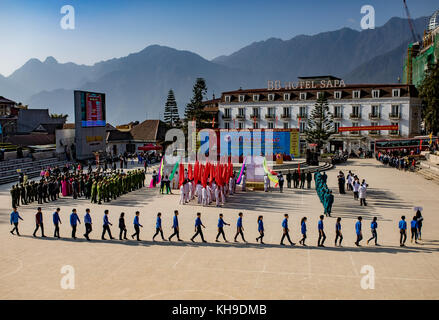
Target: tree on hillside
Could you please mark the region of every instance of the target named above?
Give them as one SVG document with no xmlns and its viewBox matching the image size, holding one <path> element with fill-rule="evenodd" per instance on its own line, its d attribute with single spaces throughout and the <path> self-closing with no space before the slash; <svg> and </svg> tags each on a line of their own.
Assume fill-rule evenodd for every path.
<svg viewBox="0 0 439 320">
<path fill-rule="evenodd" d="M 317 145 L 317 151 L 319 151 L 328 140 L 333 133 L 333 115 L 329 112 L 329 108 L 327 98 L 324 96 L 319 98 L 314 106 L 313 110 L 307 124 L 306 137 L 307 143 L 313 143 Z"/>
<path fill-rule="evenodd" d="M 164 115 L 164 120 L 166 124 L 170 127 L 179 127 L 180 125 L 180 120 L 179 113 L 174 93 L 172 89 L 170 89 L 168 93 L 167 102 L 166 100 Z"/>
<path fill-rule="evenodd" d="M 423 111 L 423 119 L 425 124 L 425 128 L 428 134 L 432 132 L 435 136 L 439 131 L 439 64 L 435 64 L 430 68 L 428 70 L 425 77 L 422 82 L 419 88 L 419 94 L 423 101 L 424 106 Z"/>
<path fill-rule="evenodd" d="M 197 129 L 201 129 L 207 127 L 208 127 L 208 121 L 210 116 L 204 109 L 203 101 L 207 92 L 207 88 L 205 80 L 202 78 L 197 78 L 195 83 L 193 87 L 193 96 L 190 101 L 187 105 L 185 111 L 185 116 L 186 122 L 194 120 L 196 121 Z"/>
</svg>

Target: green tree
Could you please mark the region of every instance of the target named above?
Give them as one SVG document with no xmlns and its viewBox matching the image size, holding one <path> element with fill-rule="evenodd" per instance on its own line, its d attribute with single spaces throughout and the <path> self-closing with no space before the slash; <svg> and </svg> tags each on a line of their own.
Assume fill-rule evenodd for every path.
<svg viewBox="0 0 439 320">
<path fill-rule="evenodd" d="M 423 119 L 425 124 L 425 128 L 428 133 L 433 133 L 435 136 L 439 130 L 439 64 L 435 64 L 430 67 L 427 71 L 426 75 L 421 84 L 419 90 L 420 98 L 422 98 L 424 106 L 423 111 Z"/>
<path fill-rule="evenodd" d="M 197 78 L 195 83 L 193 87 L 193 96 L 190 101 L 187 105 L 185 111 L 186 127 L 188 121 L 196 120 L 197 129 L 201 129 L 209 126 L 208 122 L 210 115 L 204 111 L 203 101 L 205 98 L 207 91 L 206 81 L 202 78 Z"/>
<path fill-rule="evenodd" d="M 333 115 L 329 112 L 329 108 L 327 99 L 324 95 L 317 100 L 312 111 L 307 123 L 306 135 L 306 139 L 308 143 L 313 143 L 317 145 L 317 151 L 319 151 L 328 140 L 333 133 Z"/>
<path fill-rule="evenodd" d="M 172 89 L 170 89 L 168 93 L 167 102 L 166 100 L 164 115 L 164 120 L 166 124 L 170 127 L 179 127 L 180 125 L 180 120 L 179 113 L 174 93 Z"/>
<path fill-rule="evenodd" d="M 63 118 L 67 119 L 68 117 L 68 115 L 60 114 L 52 113 L 54 114 L 50 114 L 50 117 L 54 119 Z"/>
</svg>

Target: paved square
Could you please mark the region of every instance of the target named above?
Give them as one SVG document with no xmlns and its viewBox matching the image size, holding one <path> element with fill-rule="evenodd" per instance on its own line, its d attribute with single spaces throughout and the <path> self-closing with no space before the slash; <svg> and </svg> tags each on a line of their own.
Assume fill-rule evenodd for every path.
<svg viewBox="0 0 439 320">
<path fill-rule="evenodd" d="M 68 237 L 57 240 L 50 238 L 32 238 L 37 203 L 19 207 L 19 212 L 25 220 L 20 223 L 21 237 L 11 236 L 9 223 L 10 205 L 9 185 L 0 186 L 0 299 L 439 299 L 439 246 L 438 185 L 415 174 L 385 167 L 373 159 L 350 161 L 327 172 L 329 187 L 333 189 L 335 196 L 332 218 L 325 218 L 326 248 L 317 248 L 317 220 L 323 210 L 315 191 L 287 189 L 284 194 L 256 192 L 239 193 L 230 197 L 224 208 L 178 205 L 179 195 L 160 195 L 157 190 L 143 189 L 123 196 L 108 204 L 95 205 L 84 199 L 63 198 L 43 206 L 46 236 L 53 236 L 52 213 L 56 207 L 61 207 L 61 236 Z M 113 240 L 104 242 L 99 240 L 102 230 L 101 223 L 104 209 L 109 209 L 113 236 L 118 236 L 117 222 L 121 211 L 125 212 L 129 235 L 134 232 L 132 222 L 136 209 L 141 211 L 140 219 L 144 227 L 141 231 L 142 242 Z M 408 223 L 414 213 L 413 206 L 423 206 L 423 245 L 412 245 L 408 240 L 406 249 L 399 247 L 399 235 L 397 224 L 401 215 L 406 215 Z M 345 195 L 338 194 L 336 177 L 339 170 L 351 170 L 369 184 L 367 207 L 361 207 L 349 192 Z M 224 220 L 233 226 L 224 228 L 229 241 L 233 239 L 238 211 L 244 212 L 245 235 L 250 244 L 215 243 L 217 218 L 221 211 L 224 215 Z M 295 243 L 300 239 L 300 218 L 308 216 L 308 247 L 279 247 L 283 213 L 290 213 L 290 233 Z M 93 223 L 92 242 L 87 242 L 82 236 L 84 225 L 80 225 L 77 233 L 82 238 L 75 241 L 70 239 L 69 216 L 72 208 L 76 208 L 82 221 L 87 206 L 91 209 Z M 170 235 L 174 208 L 179 210 L 182 243 L 151 241 L 155 226 L 156 212 L 161 211 L 165 237 Z M 354 246 L 355 236 L 354 224 L 358 215 L 363 216 L 363 231 L 365 240 L 370 237 L 369 225 L 373 215 L 378 217 L 378 236 L 381 247 L 365 246 L 358 248 Z M 193 235 L 195 214 L 201 212 L 208 244 L 192 243 L 188 240 Z M 61 268 L 66 265 L 73 266 L 75 274 L 75 290 L 61 289 Z M 361 289 L 361 270 L 367 264 L 375 269 L 375 290 Z M 344 248 L 333 248 L 335 217 L 342 217 Z M 264 215 L 266 246 L 256 244 L 258 215 Z"/>
</svg>

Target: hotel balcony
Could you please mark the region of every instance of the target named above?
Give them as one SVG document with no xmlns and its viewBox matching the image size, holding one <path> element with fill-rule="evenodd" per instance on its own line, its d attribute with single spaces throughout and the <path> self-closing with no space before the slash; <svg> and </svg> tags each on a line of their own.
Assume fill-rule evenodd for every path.
<svg viewBox="0 0 439 320">
<path fill-rule="evenodd" d="M 305 114 L 299 114 L 301 113 L 297 114 L 297 119 L 306 119 L 309 117 Z"/>
<path fill-rule="evenodd" d="M 338 113 L 339 114 L 334 114 L 333 117 L 334 120 L 342 120 L 343 118 L 342 114 Z"/>
<path fill-rule="evenodd" d="M 358 120 L 361 119 L 361 116 L 362 115 L 358 114 L 351 113 L 349 117 L 351 118 L 349 119 L 354 119 Z"/>
<path fill-rule="evenodd" d="M 245 115 L 244 115 L 240 114 L 242 115 L 237 115 L 236 118 L 238 120 L 245 120 L 246 119 Z"/>
<path fill-rule="evenodd" d="M 381 118 L 380 114 L 377 114 L 369 113 L 369 119 L 372 120 L 380 120 Z"/>
<path fill-rule="evenodd" d="M 395 138 L 401 137 L 400 131 L 398 130 L 396 131 L 391 131 L 389 132 L 389 136 Z"/>
<path fill-rule="evenodd" d="M 265 117 L 265 119 L 269 119 L 274 120 L 275 118 L 275 114 L 266 114 Z"/>
<path fill-rule="evenodd" d="M 222 117 L 223 120 L 231 120 L 231 116 L 229 115 L 227 115 L 223 114 Z"/>
<path fill-rule="evenodd" d="M 250 117 L 250 119 L 255 119 L 255 117 L 258 121 L 260 119 L 260 115 L 258 114 L 251 114 Z"/>
<path fill-rule="evenodd" d="M 290 120 L 291 118 L 291 114 L 282 114 L 281 117 L 282 120 Z"/>
<path fill-rule="evenodd" d="M 359 136 L 357 137 L 362 136 L 362 132 L 360 131 L 353 131 L 349 132 L 349 135 L 352 136 Z"/>
<path fill-rule="evenodd" d="M 381 136 L 381 134 L 379 130 L 373 130 L 369 131 L 369 136 L 372 136 L 376 137 Z"/>
<path fill-rule="evenodd" d="M 389 119 L 392 120 L 400 120 L 400 114 L 389 113 Z"/>
</svg>

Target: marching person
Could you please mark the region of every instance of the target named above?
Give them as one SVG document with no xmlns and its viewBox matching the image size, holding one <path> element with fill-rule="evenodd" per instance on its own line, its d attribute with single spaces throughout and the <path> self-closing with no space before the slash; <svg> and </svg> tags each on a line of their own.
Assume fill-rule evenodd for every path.
<svg viewBox="0 0 439 320">
<path fill-rule="evenodd" d="M 218 225 L 218 233 L 216 237 L 216 242 L 219 242 L 219 236 L 222 235 L 225 242 L 228 242 L 225 236 L 224 230 L 223 229 L 224 225 L 229 226 L 231 225 L 227 223 L 223 220 L 223 214 L 221 213 L 219 214 Z"/>
<path fill-rule="evenodd" d="M 263 242 L 264 232 L 263 217 L 261 214 L 258 218 L 258 231 L 260 235 L 260 236 L 256 238 L 256 242 L 260 241 L 261 244 L 266 244 Z"/>
<path fill-rule="evenodd" d="M 179 226 L 178 217 L 179 213 L 178 210 L 175 210 L 174 213 L 173 223 L 172 227 L 174 231 L 174 232 L 168 239 L 168 241 L 172 241 L 170 240 L 175 236 L 177 236 L 178 241 L 182 241 L 179 236 Z"/>
<path fill-rule="evenodd" d="M 339 242 L 338 246 L 341 247 L 342 247 L 342 243 L 343 237 L 341 229 L 342 229 L 341 224 L 341 219 L 339 216 L 336 221 L 335 229 L 336 233 L 335 242 L 335 246 L 337 246 L 337 240 L 339 240 Z"/>
<path fill-rule="evenodd" d="M 14 235 L 14 231 L 16 231 L 16 233 L 19 237 L 20 236 L 18 228 L 19 220 L 20 220 L 24 221 L 19 214 L 15 205 L 13 208 L 13 210 L 10 215 L 10 222 L 11 226 L 13 223 L 14 227 L 10 232 L 13 236 Z"/>
<path fill-rule="evenodd" d="M 37 210 L 37 212 L 35 216 L 36 220 L 36 227 L 33 233 L 33 237 L 36 237 L 36 232 L 37 232 L 39 228 L 41 228 L 42 238 L 46 237 L 44 234 L 43 216 L 42 214 L 41 207 L 38 207 Z"/>
<path fill-rule="evenodd" d="M 286 237 L 292 247 L 293 246 L 295 245 L 291 240 L 289 235 L 288 220 L 289 217 L 288 214 L 284 214 L 284 219 L 282 223 L 283 234 L 281 240 L 280 244 L 283 245 L 285 244 L 283 242 L 285 238 Z"/>
<path fill-rule="evenodd" d="M 359 192 L 360 206 L 367 206 L 366 200 L 367 188 L 367 184 L 366 184 L 363 179 L 363 182 L 359 188 Z"/>
<path fill-rule="evenodd" d="M 326 236 L 324 230 L 324 226 L 323 222 L 324 218 L 324 215 L 320 215 L 320 219 L 318 223 L 318 230 L 319 234 L 318 243 L 318 247 L 324 247 L 324 243 L 326 239 Z"/>
<path fill-rule="evenodd" d="M 110 222 L 108 216 L 109 212 L 107 209 L 104 211 L 103 224 L 103 230 L 101 238 L 102 240 L 106 240 L 105 235 L 105 233 L 109 233 L 107 234 L 109 235 L 111 240 L 114 239 L 111 234 L 110 226 L 112 226 L 112 223 Z"/>
<path fill-rule="evenodd" d="M 197 215 L 197 217 L 195 221 L 195 232 L 196 232 L 192 238 L 191 239 L 192 242 L 194 242 L 194 238 L 198 235 L 200 235 L 203 243 L 208 242 L 204 240 L 204 238 L 203 233 L 201 227 L 205 228 L 201 220 L 201 213 L 198 212 Z"/>
<path fill-rule="evenodd" d="M 234 238 L 234 242 L 238 242 L 237 239 L 238 235 L 240 234 L 242 238 L 242 240 L 246 243 L 248 242 L 245 240 L 243 232 L 244 230 L 242 222 L 242 218 L 243 214 L 242 212 L 239 212 L 237 222 L 237 230 L 236 234 Z"/>
<path fill-rule="evenodd" d="M 127 236 L 127 230 L 125 221 L 124 216 L 124 212 L 121 212 L 119 220 L 119 227 L 120 231 L 119 236 L 119 240 L 128 240 L 126 234 Z"/>
<path fill-rule="evenodd" d="M 283 193 L 284 178 L 281 171 L 280 173 L 279 171 L 278 180 L 280 192 L 281 193 Z"/>
<path fill-rule="evenodd" d="M 53 223 L 55 228 L 54 233 L 54 237 L 56 238 L 60 238 L 59 231 L 59 224 L 62 224 L 59 214 L 60 210 L 60 208 L 57 208 L 55 212 L 53 214 Z"/>
<path fill-rule="evenodd" d="M 407 232 L 406 234 L 407 227 L 407 223 L 405 220 L 406 217 L 404 216 L 402 216 L 398 226 L 400 231 L 400 246 L 403 247 L 405 246 L 405 244 L 407 237 Z"/>
<path fill-rule="evenodd" d="M 308 170 L 306 178 L 307 182 L 307 188 L 310 189 L 311 187 L 312 177 L 312 173 L 309 171 Z"/>
<path fill-rule="evenodd" d="M 140 224 L 139 218 L 140 212 L 138 211 L 136 211 L 133 223 L 134 225 L 135 233 L 130 236 L 134 239 L 135 235 L 137 239 L 137 241 L 140 241 L 140 237 L 139 239 L 140 233 L 140 227 L 144 228 L 142 227 L 144 226 Z"/>
<path fill-rule="evenodd" d="M 85 231 L 84 237 L 90 242 L 89 235 L 92 231 L 92 219 L 90 213 L 90 209 L 87 208 L 86 211 L 86 213 L 84 217 Z"/>
<path fill-rule="evenodd" d="M 363 238 L 362 233 L 362 217 L 360 216 L 359 215 L 358 220 L 355 225 L 355 229 L 357 237 L 357 239 L 355 243 L 357 247 L 360 246 L 360 242 Z"/>
<path fill-rule="evenodd" d="M 422 214 L 421 215 L 421 210 L 418 209 L 416 213 L 417 220 L 418 224 L 418 240 L 422 240 L 422 229 L 423 219 L 424 221 Z"/>
<path fill-rule="evenodd" d="M 418 224 L 416 216 L 413 216 L 413 218 L 411 222 L 411 243 L 413 243 L 413 239 L 415 239 L 415 243 L 418 244 L 417 239 L 418 241 Z"/>
<path fill-rule="evenodd" d="M 367 244 L 374 239 L 375 239 L 375 245 L 378 246 L 377 239 L 377 226 L 378 228 L 377 221 L 377 217 L 374 217 L 372 222 L 371 223 L 371 230 L 372 236 L 371 238 L 367 240 Z"/>
<path fill-rule="evenodd" d="M 162 213 L 158 212 L 156 220 L 156 232 L 153 237 L 152 240 L 155 241 L 155 237 L 160 233 L 161 237 L 163 241 L 166 241 L 164 237 L 162 228 L 161 219 L 161 214 Z"/>
<path fill-rule="evenodd" d="M 76 209 L 73 209 L 71 214 L 70 217 L 70 222 L 72 229 L 72 238 L 75 239 L 76 239 L 76 230 L 78 221 L 80 223 L 81 223 L 79 218 L 76 212 Z"/>
<path fill-rule="evenodd" d="M 307 231 L 306 223 L 307 219 L 307 217 L 303 217 L 301 220 L 301 229 L 302 239 L 298 242 L 303 245 L 301 246 L 306 246 L 305 241 L 307 237 L 306 235 Z"/>
<path fill-rule="evenodd" d="M 360 183 L 356 178 L 353 182 L 353 188 L 354 196 L 354 200 L 358 200 L 359 196 Z"/>
</svg>

